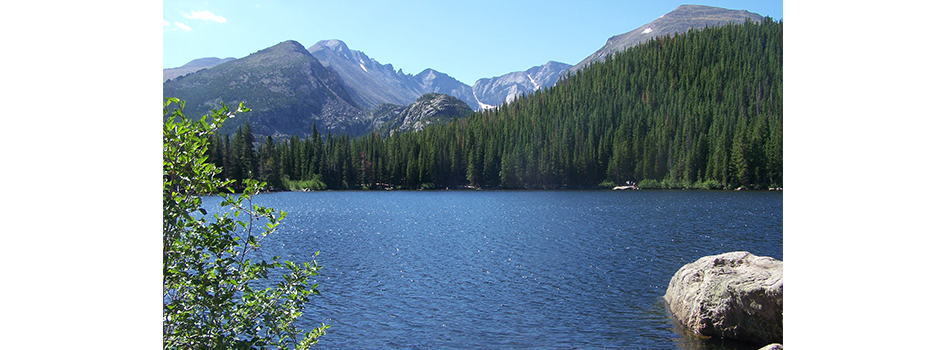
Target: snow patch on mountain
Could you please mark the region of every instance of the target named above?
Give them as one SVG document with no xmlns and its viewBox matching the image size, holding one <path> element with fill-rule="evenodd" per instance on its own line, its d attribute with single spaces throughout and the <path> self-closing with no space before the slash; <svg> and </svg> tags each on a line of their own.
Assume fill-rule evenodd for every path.
<svg viewBox="0 0 950 350">
<path fill-rule="evenodd" d="M 530 74 L 526 74 L 526 75 L 534 86 L 533 90 L 536 91 L 540 89 L 541 87 L 541 86 Z"/>
</svg>

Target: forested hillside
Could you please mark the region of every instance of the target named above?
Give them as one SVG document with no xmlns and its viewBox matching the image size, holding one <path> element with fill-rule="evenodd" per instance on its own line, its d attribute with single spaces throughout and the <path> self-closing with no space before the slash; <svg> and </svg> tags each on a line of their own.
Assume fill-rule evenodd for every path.
<svg viewBox="0 0 950 350">
<path fill-rule="evenodd" d="M 269 138 L 254 146 L 246 126 L 232 140 L 218 136 L 212 147 L 211 160 L 226 168 L 225 176 L 236 179 L 254 175 L 279 188 L 360 188 L 375 187 L 420 188 L 472 187 L 487 188 L 587 188 L 635 181 L 646 187 L 691 188 L 760 188 L 782 187 L 782 23 L 766 18 L 761 22 L 694 30 L 682 35 L 660 38 L 608 57 L 604 62 L 594 64 L 547 89 L 497 108 L 418 131 L 384 135 L 376 133 L 353 139 L 343 135 L 323 137 L 314 128 L 311 136 L 302 140 L 295 137 L 280 144 Z"/>
</svg>

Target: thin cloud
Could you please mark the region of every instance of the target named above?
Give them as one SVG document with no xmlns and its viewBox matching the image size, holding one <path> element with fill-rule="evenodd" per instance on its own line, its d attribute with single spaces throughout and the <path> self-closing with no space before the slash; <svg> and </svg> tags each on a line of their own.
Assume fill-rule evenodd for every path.
<svg viewBox="0 0 950 350">
<path fill-rule="evenodd" d="M 189 15 L 189 13 L 184 14 L 184 17 L 190 19 L 211 20 L 219 23 L 223 23 L 227 21 L 223 16 L 216 15 L 206 10 L 204 11 L 192 11 Z"/>
<path fill-rule="evenodd" d="M 163 22 L 163 26 L 169 26 L 172 24 L 166 20 L 163 19 L 162 22 L 163 20 L 162 24 Z"/>
<path fill-rule="evenodd" d="M 184 24 L 179 22 L 175 22 L 174 24 L 179 28 L 187 32 L 189 32 L 193 29 L 188 26 Z"/>
</svg>

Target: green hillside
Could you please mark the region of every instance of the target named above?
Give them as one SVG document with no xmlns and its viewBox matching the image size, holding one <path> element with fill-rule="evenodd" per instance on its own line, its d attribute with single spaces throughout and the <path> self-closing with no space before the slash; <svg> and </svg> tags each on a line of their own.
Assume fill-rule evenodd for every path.
<svg viewBox="0 0 950 350">
<path fill-rule="evenodd" d="M 694 30 L 682 35 L 660 38 L 616 54 L 601 63 L 595 63 L 550 88 L 492 110 L 482 111 L 446 124 L 432 126 L 418 132 L 400 132 L 389 137 L 375 133 L 352 139 L 346 136 L 321 137 L 318 131 L 304 140 L 292 139 L 281 144 L 264 142 L 252 155 L 260 158 L 257 174 L 267 173 L 272 184 L 280 185 L 295 181 L 314 180 L 330 188 L 388 187 L 421 188 L 471 187 L 490 188 L 588 188 L 635 181 L 646 187 L 691 188 L 761 188 L 782 187 L 782 23 L 766 18 L 761 22 Z"/>
</svg>

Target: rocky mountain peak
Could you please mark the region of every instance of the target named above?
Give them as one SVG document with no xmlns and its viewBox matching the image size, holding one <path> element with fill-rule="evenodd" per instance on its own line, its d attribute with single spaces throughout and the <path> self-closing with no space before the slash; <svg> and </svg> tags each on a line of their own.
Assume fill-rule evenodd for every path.
<svg viewBox="0 0 950 350">
<path fill-rule="evenodd" d="M 254 54 L 279 53 L 294 53 L 305 54 L 309 55 L 309 51 L 298 42 L 293 40 L 288 40 L 265 49 L 259 51 Z"/>
<path fill-rule="evenodd" d="M 710 6 L 702 5 L 681 5 L 672 11 L 660 17 L 670 19 L 682 18 L 693 19 L 720 19 L 725 16 L 726 17 L 739 18 L 748 17 L 754 20 L 761 20 L 762 16 L 745 10 L 733 10 Z"/>
<path fill-rule="evenodd" d="M 589 56 L 563 74 L 572 74 L 584 68 L 594 62 L 601 62 L 610 54 L 624 50 L 655 38 L 680 33 L 684 33 L 691 29 L 703 29 L 707 27 L 714 27 L 724 25 L 728 23 L 743 23 L 748 19 L 759 23 L 763 18 L 762 16 L 745 10 L 734 10 L 716 7 L 700 5 L 682 5 L 654 20 L 631 31 L 611 37 L 602 48 Z"/>
<path fill-rule="evenodd" d="M 391 125 L 391 130 L 406 131 L 418 131 L 433 123 L 444 122 L 448 121 L 454 117 L 464 117 L 474 112 L 465 102 L 453 96 L 439 93 L 426 93 L 421 96 L 414 102 L 405 108 L 393 121 Z"/>
<path fill-rule="evenodd" d="M 351 98 L 337 75 L 323 66 L 297 41 L 286 41 L 256 52 L 245 57 L 224 63 L 167 81 L 163 85 L 163 96 L 180 98 L 188 102 L 189 110 L 199 114 L 223 103 L 233 107 L 244 101 L 251 111 L 226 122 L 221 130 L 226 133 L 231 133 L 244 122 L 249 122 L 256 134 L 279 137 L 291 135 L 307 135 L 313 122 L 321 130 L 351 131 L 351 122 L 361 116 L 362 112 Z"/>
<path fill-rule="evenodd" d="M 326 40 L 319 41 L 308 49 L 308 51 L 312 52 L 316 50 L 320 50 L 325 49 L 335 52 L 340 53 L 350 53 L 351 51 L 348 47 L 343 41 L 336 39 L 332 39 Z"/>
<path fill-rule="evenodd" d="M 211 67 L 224 62 L 230 61 L 235 59 L 234 57 L 230 57 L 222 59 L 217 57 L 207 57 L 203 58 L 195 59 L 178 68 L 204 68 Z"/>
<path fill-rule="evenodd" d="M 554 61 L 550 61 L 543 65 L 532 67 L 524 71 L 513 72 L 497 77 L 479 79 L 472 88 L 481 108 L 489 108 L 513 101 L 516 97 L 533 93 L 538 90 L 552 86 L 556 83 L 560 74 L 570 68 L 570 65 Z"/>
</svg>

